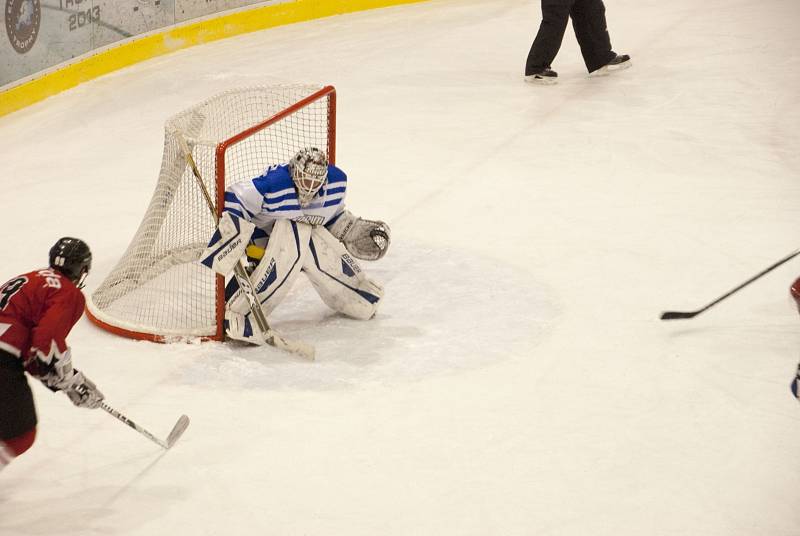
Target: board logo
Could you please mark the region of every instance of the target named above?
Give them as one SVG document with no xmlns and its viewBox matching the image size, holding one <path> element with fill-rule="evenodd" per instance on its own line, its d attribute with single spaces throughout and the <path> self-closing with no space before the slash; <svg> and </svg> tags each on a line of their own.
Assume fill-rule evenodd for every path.
<svg viewBox="0 0 800 536">
<path fill-rule="evenodd" d="M 37 39 L 40 27 L 41 17 L 41 11 L 40 0 L 6 0 L 5 5 L 5 22 L 7 34 L 11 44 L 18 54 L 23 54 L 29 51 L 33 46 Z"/>
</svg>

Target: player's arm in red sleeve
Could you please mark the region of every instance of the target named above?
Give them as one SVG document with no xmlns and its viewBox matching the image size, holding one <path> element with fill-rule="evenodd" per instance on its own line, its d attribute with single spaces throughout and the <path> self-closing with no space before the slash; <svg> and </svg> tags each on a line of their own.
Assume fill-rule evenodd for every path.
<svg viewBox="0 0 800 536">
<path fill-rule="evenodd" d="M 100 407 L 104 397 L 94 384 L 79 371 L 72 366 L 70 350 L 66 342 L 66 337 L 83 313 L 85 299 L 80 291 L 72 285 L 66 285 L 47 295 L 45 311 L 32 332 L 32 343 L 31 350 L 25 365 L 28 372 L 35 376 L 46 386 L 53 391 L 63 391 L 76 406 L 92 409 Z"/>
<path fill-rule="evenodd" d="M 26 359 L 25 368 L 32 375 L 43 380 L 49 376 L 65 377 L 72 369 L 70 353 L 66 338 L 69 333 L 82 314 L 85 302 L 83 295 L 76 287 L 65 285 L 49 293 L 45 300 L 45 305 L 43 315 L 31 331 L 32 338 L 30 352 Z M 45 381 L 48 386 L 52 388 L 51 384 Z"/>
</svg>

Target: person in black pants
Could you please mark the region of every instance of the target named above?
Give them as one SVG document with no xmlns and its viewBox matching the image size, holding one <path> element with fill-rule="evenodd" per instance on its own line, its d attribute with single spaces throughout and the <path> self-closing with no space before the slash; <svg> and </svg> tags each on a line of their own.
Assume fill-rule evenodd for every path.
<svg viewBox="0 0 800 536">
<path fill-rule="evenodd" d="M 576 37 L 589 73 L 626 68 L 630 65 L 630 57 L 626 55 L 618 55 L 612 51 L 605 15 L 605 7 L 602 0 L 541 0 L 542 20 L 539 30 L 528 54 L 525 71 L 526 81 L 538 83 L 556 83 L 557 73 L 550 68 L 560 48 L 569 17 L 571 18 Z"/>
</svg>

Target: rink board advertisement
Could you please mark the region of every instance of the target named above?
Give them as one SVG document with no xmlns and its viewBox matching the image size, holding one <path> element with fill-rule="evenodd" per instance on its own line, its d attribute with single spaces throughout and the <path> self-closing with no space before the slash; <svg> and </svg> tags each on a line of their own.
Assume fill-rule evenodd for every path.
<svg viewBox="0 0 800 536">
<path fill-rule="evenodd" d="M 253 0 L 1 0 L 3 7 L 3 36 L 0 40 L 0 86 L 6 85 L 97 49 L 129 38 L 216 13 L 254 5 L 268 5 L 278 3 Z"/>
</svg>

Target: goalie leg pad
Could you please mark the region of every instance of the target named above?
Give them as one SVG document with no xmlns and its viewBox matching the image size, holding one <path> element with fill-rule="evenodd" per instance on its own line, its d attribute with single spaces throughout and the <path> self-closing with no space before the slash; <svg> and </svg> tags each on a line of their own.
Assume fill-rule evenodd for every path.
<svg viewBox="0 0 800 536">
<path fill-rule="evenodd" d="M 227 310 L 225 313 L 224 325 L 227 336 L 234 339 L 258 345 L 264 344 L 264 339 L 258 335 L 257 329 L 254 328 L 254 321 L 249 317 L 253 316 L 249 313 L 246 315 Z"/>
<path fill-rule="evenodd" d="M 265 315 L 269 315 L 279 304 L 287 294 L 301 270 L 308 250 L 306 246 L 310 238 L 311 232 L 311 225 L 287 220 L 279 220 L 274 226 L 265 251 L 258 265 L 250 277 L 259 302 Z M 250 312 L 249 302 L 238 287 L 232 294 L 228 304 L 229 310 L 243 315 Z"/>
<path fill-rule="evenodd" d="M 368 278 L 341 242 L 323 227 L 318 226 L 313 229 L 309 245 L 309 254 L 303 267 L 304 271 L 325 304 L 339 312 L 353 318 L 365 320 L 374 317 L 384 293 L 382 286 Z"/>
</svg>

